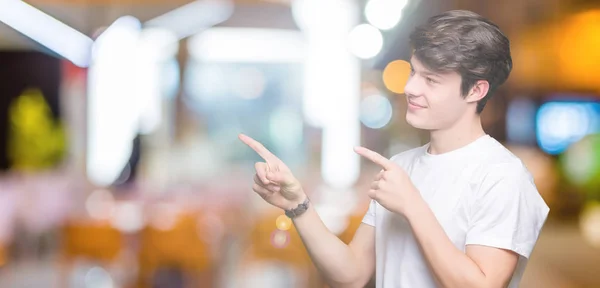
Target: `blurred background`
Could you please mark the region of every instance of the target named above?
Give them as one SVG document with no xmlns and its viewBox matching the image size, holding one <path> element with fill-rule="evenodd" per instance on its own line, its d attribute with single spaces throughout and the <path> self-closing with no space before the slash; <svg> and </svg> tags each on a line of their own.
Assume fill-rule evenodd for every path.
<svg viewBox="0 0 600 288">
<path fill-rule="evenodd" d="M 470 9 L 496 22 L 511 39 L 514 69 L 509 80 L 492 99 L 482 114 L 485 130 L 521 158 L 532 173 L 541 194 L 552 210 L 527 269 L 522 287 L 600 287 L 600 135 L 600 2 L 596 0 L 228 0 L 0 0 L 0 287 L 324 287 L 289 220 L 279 210 L 268 206 L 251 191 L 254 163 L 261 159 L 237 139 L 238 132 L 253 136 L 287 163 L 304 185 L 326 225 L 344 241 L 350 241 L 368 206 L 367 188 L 377 168 L 361 161 L 351 148 L 360 144 L 389 156 L 427 143 L 427 135 L 410 127 L 404 120 L 406 105 L 402 92 L 409 73 L 408 33 L 429 17 L 450 9 Z"/>
</svg>

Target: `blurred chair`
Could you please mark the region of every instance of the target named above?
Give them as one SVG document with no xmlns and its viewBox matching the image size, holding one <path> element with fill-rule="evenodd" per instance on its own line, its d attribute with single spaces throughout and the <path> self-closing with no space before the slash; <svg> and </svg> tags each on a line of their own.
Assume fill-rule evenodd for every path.
<svg viewBox="0 0 600 288">
<path fill-rule="evenodd" d="M 216 276 L 214 264 L 211 254 L 210 246 L 200 235 L 199 227 L 198 223 L 199 215 L 192 213 L 182 213 L 176 219 L 172 226 L 165 229 L 159 229 L 150 225 L 146 226 L 142 231 L 140 237 L 139 264 L 139 269 L 138 287 L 152 287 L 159 284 L 153 283 L 156 278 L 156 273 L 163 271 L 178 271 L 183 273 L 185 278 L 191 280 L 190 286 L 195 287 L 212 287 Z"/>
<path fill-rule="evenodd" d="M 77 223 L 69 222 L 63 229 L 63 249 L 64 255 L 67 259 L 71 260 L 75 258 L 88 258 L 92 260 L 97 260 L 103 262 L 110 262 L 116 259 L 123 246 L 123 238 L 121 232 L 109 224 L 111 223 L 97 222 Z"/>
<path fill-rule="evenodd" d="M 114 263 L 118 258 L 124 247 L 124 241 L 123 236 L 120 231 L 113 227 L 108 222 L 92 221 L 79 222 L 75 221 L 69 221 L 62 227 L 62 236 L 61 273 L 60 280 L 62 285 L 58 287 L 68 287 L 68 278 L 72 270 L 75 261 L 79 259 L 83 259 L 95 262 L 103 266 L 107 267 Z"/>
<path fill-rule="evenodd" d="M 247 249 L 242 263 L 244 269 L 257 265 L 268 263 L 274 263 L 281 268 L 284 266 L 296 272 L 294 277 L 306 284 L 304 287 L 323 287 L 324 285 L 305 248 L 298 233 L 292 224 L 287 231 L 278 230 L 276 223 L 278 217 L 282 215 L 281 210 L 275 210 L 260 217 L 250 230 L 247 239 L 249 246 L 244 248 Z M 299 287 L 300 283 L 296 283 L 295 287 Z"/>
</svg>

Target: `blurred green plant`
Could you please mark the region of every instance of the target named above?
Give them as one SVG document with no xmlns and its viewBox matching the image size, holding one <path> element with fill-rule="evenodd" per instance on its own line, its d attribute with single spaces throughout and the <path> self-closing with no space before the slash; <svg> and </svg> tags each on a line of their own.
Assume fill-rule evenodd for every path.
<svg viewBox="0 0 600 288">
<path fill-rule="evenodd" d="M 62 124 L 53 118 L 50 108 L 44 98 L 42 92 L 38 89 L 26 89 L 20 96 L 11 103 L 9 114 L 10 124 L 9 128 L 8 149 L 8 156 L 12 164 L 10 169 L 20 171 L 36 171 L 50 168 L 58 164 L 63 158 L 65 154 L 66 144 L 66 135 Z"/>
<path fill-rule="evenodd" d="M 591 200 L 600 201 L 600 134 L 593 134 L 587 136 L 570 146 L 567 151 L 560 156 L 559 160 L 565 175 L 569 182 L 584 192 L 587 200 Z"/>
</svg>

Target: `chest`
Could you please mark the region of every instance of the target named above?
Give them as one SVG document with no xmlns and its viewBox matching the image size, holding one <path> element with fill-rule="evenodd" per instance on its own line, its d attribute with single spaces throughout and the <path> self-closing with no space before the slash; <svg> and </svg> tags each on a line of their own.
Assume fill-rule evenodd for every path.
<svg viewBox="0 0 600 288">
<path fill-rule="evenodd" d="M 448 236 L 456 246 L 462 249 L 464 244 L 464 240 L 469 227 L 470 204 L 470 198 L 473 194 L 473 189 L 476 189 L 473 178 L 476 173 L 477 166 L 469 163 L 460 163 L 460 164 L 444 166 L 436 166 L 414 165 L 406 169 L 412 181 Z M 412 231 L 406 220 L 401 217 L 395 217 L 388 214 L 387 226 L 396 226 L 390 230 L 400 232 L 399 235 L 411 235 Z"/>
<path fill-rule="evenodd" d="M 444 166 L 434 166 L 414 165 L 407 170 L 413 183 L 427 203 L 437 216 L 448 216 L 454 212 L 463 205 L 467 204 L 469 195 L 472 195 L 473 183 L 473 175 L 477 166 L 466 163 Z"/>
</svg>

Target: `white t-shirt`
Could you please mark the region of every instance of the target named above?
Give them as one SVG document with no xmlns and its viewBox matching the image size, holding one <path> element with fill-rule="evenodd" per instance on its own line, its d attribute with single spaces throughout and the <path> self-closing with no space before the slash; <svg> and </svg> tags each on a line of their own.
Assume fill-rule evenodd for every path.
<svg viewBox="0 0 600 288">
<path fill-rule="evenodd" d="M 520 160 L 492 137 L 486 135 L 459 149 L 446 153 L 434 155 L 428 153 L 428 144 L 396 155 L 390 159 L 404 168 L 455 246 L 464 252 L 467 245 L 474 244 L 495 247 L 513 251 L 520 255 L 518 265 L 510 283 L 509 287 L 517 287 L 521 279 L 527 262 L 549 213 L 549 208 L 539 194 L 529 172 Z M 375 227 L 376 232 L 376 288 L 421 287 L 436 287 L 436 283 L 409 225 L 404 217 L 390 212 L 373 200 L 362 222 Z"/>
</svg>

